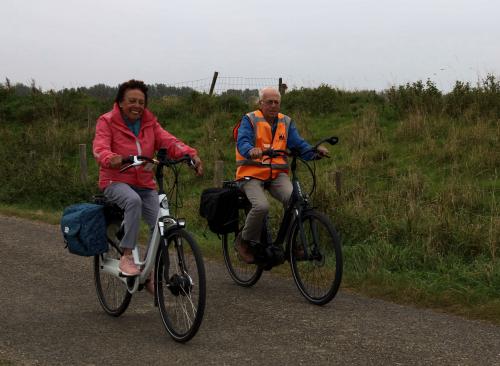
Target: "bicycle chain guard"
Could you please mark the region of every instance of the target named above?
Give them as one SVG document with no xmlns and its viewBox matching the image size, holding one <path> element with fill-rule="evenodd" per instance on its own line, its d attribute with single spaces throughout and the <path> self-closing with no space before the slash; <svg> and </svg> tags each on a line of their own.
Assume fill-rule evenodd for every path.
<svg viewBox="0 0 500 366">
<path fill-rule="evenodd" d="M 263 246 L 263 245 L 259 243 L 253 245 L 253 250 L 255 254 L 255 260 L 256 264 L 262 265 L 264 270 L 270 270 L 274 267 L 283 264 L 285 261 L 285 254 L 283 248 L 280 246 L 272 244 L 267 246 Z"/>
</svg>

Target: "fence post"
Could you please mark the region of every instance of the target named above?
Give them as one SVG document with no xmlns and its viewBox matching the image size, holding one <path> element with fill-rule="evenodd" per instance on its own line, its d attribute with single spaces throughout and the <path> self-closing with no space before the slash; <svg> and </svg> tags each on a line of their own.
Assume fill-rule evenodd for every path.
<svg viewBox="0 0 500 366">
<path fill-rule="evenodd" d="M 279 91 L 282 96 L 284 95 L 288 87 L 287 88 L 287 84 L 283 83 L 282 78 L 279 78 L 279 84 L 278 89 Z"/>
<path fill-rule="evenodd" d="M 80 176 L 82 183 L 86 183 L 87 181 L 88 174 L 87 163 L 86 144 L 79 144 L 79 148 L 80 166 Z"/>
<path fill-rule="evenodd" d="M 213 183 L 214 187 L 222 187 L 224 172 L 224 162 L 221 160 L 217 160 L 215 161 L 214 170 Z"/>
<path fill-rule="evenodd" d="M 218 75 L 218 72 L 216 71 L 215 70 L 214 74 L 210 88 L 209 94 L 210 96 L 214 94 L 213 93 L 215 86 Z"/>
<path fill-rule="evenodd" d="M 342 192 L 342 179 L 341 172 L 339 171 L 335 171 L 335 184 L 338 195 L 341 196 Z"/>
<path fill-rule="evenodd" d="M 330 177 L 329 178 L 330 181 L 335 184 L 336 191 L 339 196 L 341 196 L 342 192 L 342 178 L 341 173 L 340 171 L 336 171 L 334 172 L 329 172 Z"/>
</svg>

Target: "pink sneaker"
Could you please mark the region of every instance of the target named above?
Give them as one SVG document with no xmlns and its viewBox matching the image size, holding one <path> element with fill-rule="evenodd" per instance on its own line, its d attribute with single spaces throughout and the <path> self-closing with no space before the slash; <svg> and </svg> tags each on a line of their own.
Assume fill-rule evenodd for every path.
<svg viewBox="0 0 500 366">
<path fill-rule="evenodd" d="M 151 271 L 145 283 L 145 287 L 147 291 L 148 292 L 153 295 L 154 295 L 154 271 Z"/>
<path fill-rule="evenodd" d="M 136 276 L 140 274 L 141 273 L 140 269 L 136 265 L 132 256 L 128 256 L 124 255 L 120 258 L 119 267 L 119 269 L 122 273 L 123 276 Z"/>
</svg>

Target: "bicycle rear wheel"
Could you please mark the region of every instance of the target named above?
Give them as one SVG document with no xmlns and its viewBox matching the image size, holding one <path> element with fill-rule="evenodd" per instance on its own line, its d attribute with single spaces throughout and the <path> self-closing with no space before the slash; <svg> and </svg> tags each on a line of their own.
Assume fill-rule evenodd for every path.
<svg viewBox="0 0 500 366">
<path fill-rule="evenodd" d="M 292 233 L 289 248 L 289 255 L 293 278 L 299 290 L 306 299 L 312 303 L 318 305 L 324 305 L 334 298 L 340 286 L 343 268 L 343 264 L 341 246 L 339 236 L 327 216 L 322 213 L 315 210 L 305 212 L 302 216 L 303 234 L 304 242 L 301 238 L 302 236 L 298 221 L 295 222 L 291 232 Z"/>
<path fill-rule="evenodd" d="M 155 265 L 155 289 L 160 313 L 164 326 L 173 339 L 179 342 L 185 342 L 189 340 L 195 335 L 201 324 L 204 312 L 206 297 L 206 283 L 204 266 L 201 253 L 196 243 L 189 233 L 181 229 L 169 235 L 159 250 Z"/>
<path fill-rule="evenodd" d="M 121 222 L 113 222 L 107 225 L 108 252 L 94 256 L 94 280 L 98 299 L 105 312 L 113 316 L 120 316 L 129 306 L 132 295 L 127 289 L 126 284 L 119 278 L 103 270 L 103 264 L 107 261 L 119 261 L 121 254 L 119 247 L 119 241 L 116 235 L 120 228 Z"/>
<path fill-rule="evenodd" d="M 223 255 L 226 267 L 231 277 L 236 284 L 245 287 L 251 287 L 259 280 L 263 272 L 263 267 L 256 264 L 248 264 L 241 259 L 235 247 L 235 240 L 238 234 L 237 233 L 222 234 L 222 243 Z"/>
</svg>

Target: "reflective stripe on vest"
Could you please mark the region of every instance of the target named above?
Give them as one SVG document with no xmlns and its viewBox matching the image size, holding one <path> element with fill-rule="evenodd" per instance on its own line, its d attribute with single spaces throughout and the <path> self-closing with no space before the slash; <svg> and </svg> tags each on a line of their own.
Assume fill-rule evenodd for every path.
<svg viewBox="0 0 500 366">
<path fill-rule="evenodd" d="M 278 113 L 277 124 L 273 139 L 271 126 L 265 119 L 261 111 L 258 110 L 247 114 L 254 130 L 254 146 L 264 150 L 269 149 L 282 150 L 286 150 L 287 144 L 288 132 L 291 120 L 288 116 Z M 241 155 L 236 146 L 236 163 L 237 167 L 236 174 L 236 180 L 240 180 L 246 177 L 251 177 L 263 180 L 272 179 L 276 178 L 278 174 L 283 172 L 287 173 L 288 169 L 288 163 L 286 157 L 282 157 L 270 158 L 266 156 L 258 159 L 247 159 Z"/>
</svg>

